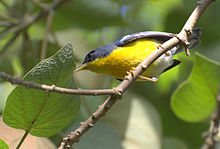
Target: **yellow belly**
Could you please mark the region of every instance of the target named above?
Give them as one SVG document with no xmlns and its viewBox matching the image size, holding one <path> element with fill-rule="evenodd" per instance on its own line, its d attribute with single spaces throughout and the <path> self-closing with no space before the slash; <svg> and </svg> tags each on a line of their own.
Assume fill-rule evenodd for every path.
<svg viewBox="0 0 220 149">
<path fill-rule="evenodd" d="M 141 39 L 141 40 L 136 41 L 129 44 L 123 47 L 120 47 L 112 51 L 108 56 L 96 59 L 95 61 L 88 63 L 86 68 L 92 71 L 99 73 L 107 74 L 113 77 L 120 79 L 124 79 L 125 76 L 127 71 L 131 70 L 132 67 L 135 67 L 146 58 L 147 54 L 148 55 L 153 51 L 157 49 L 158 44 L 157 42 L 145 39 Z M 162 73 L 162 71 L 170 65 L 171 61 L 170 57 L 167 57 L 164 55 L 153 63 L 142 75 L 142 76 L 149 77 L 156 77 Z"/>
</svg>

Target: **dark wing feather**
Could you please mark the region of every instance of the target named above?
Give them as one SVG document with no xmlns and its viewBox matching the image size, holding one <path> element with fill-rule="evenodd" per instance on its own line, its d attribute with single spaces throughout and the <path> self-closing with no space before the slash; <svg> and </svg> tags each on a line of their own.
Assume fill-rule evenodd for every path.
<svg viewBox="0 0 220 149">
<path fill-rule="evenodd" d="M 150 38 L 155 39 L 159 41 L 164 42 L 168 40 L 173 37 L 174 37 L 175 34 L 171 33 L 162 32 L 154 31 L 147 31 L 145 32 L 141 32 L 128 35 L 122 37 L 115 41 L 115 45 L 119 46 L 120 47 L 124 46 L 129 43 L 138 39 L 146 38 Z"/>
<path fill-rule="evenodd" d="M 181 61 L 174 59 L 173 60 L 173 64 L 168 67 L 164 70 L 163 70 L 162 74 L 163 73 L 178 65 L 182 62 Z"/>
</svg>

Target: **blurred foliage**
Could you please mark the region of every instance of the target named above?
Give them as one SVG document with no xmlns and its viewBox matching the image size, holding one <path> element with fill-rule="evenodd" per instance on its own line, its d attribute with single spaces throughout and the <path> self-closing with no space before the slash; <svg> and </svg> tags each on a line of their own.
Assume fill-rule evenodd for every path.
<svg viewBox="0 0 220 149">
<path fill-rule="evenodd" d="M 118 102 L 102 121 L 98 122 L 97 126 L 82 138 L 77 147 L 80 149 L 91 145 L 99 148 L 101 144 L 113 148 L 122 148 L 129 149 L 129 147 L 145 149 L 147 144 L 147 140 L 152 139 L 155 148 L 171 149 L 174 148 L 193 149 L 201 147 L 204 141 L 201 134 L 209 128 L 208 116 L 203 122 L 191 123 L 183 121 L 173 114 L 170 104 L 170 98 L 175 89 L 184 81 L 188 78 L 193 67 L 195 50 L 203 54 L 209 58 L 220 62 L 220 27 L 220 8 L 220 2 L 218 0 L 210 6 L 200 20 L 197 26 L 202 27 L 201 43 L 199 47 L 191 51 L 192 57 L 186 57 L 184 52 L 174 57 L 183 61 L 180 65 L 160 76 L 158 83 L 144 82 L 136 82 L 127 92 L 122 100 Z M 73 45 L 74 59 L 79 66 L 86 54 L 93 49 L 113 41 L 121 36 L 139 31 L 154 30 L 178 33 L 184 24 L 186 20 L 196 5 L 197 0 L 135 0 L 104 0 L 100 1 L 84 0 L 73 0 L 67 2 L 58 9 L 56 11 L 49 34 L 46 57 L 53 55 L 62 46 L 69 42 Z M 0 3 L 0 70 L 16 76 L 21 77 L 29 71 L 40 62 L 42 50 L 42 42 L 45 34 L 46 18 L 41 18 L 38 22 L 34 22 L 32 26 L 28 28 L 23 28 L 14 42 L 10 43 L 10 46 L 3 51 L 3 48 L 15 34 L 13 31 L 2 37 L 1 36 L 8 28 L 15 26 L 28 16 L 39 13 L 42 9 L 39 3 L 49 5 L 53 0 L 1 0 Z M 97 107 L 101 103 L 107 98 L 105 97 L 93 97 L 87 96 L 81 97 L 82 105 L 80 111 L 75 120 L 64 129 L 51 138 L 54 143 L 58 145 L 62 137 L 67 135 L 70 131 L 78 126 L 80 121 L 85 120 Z M 107 76 L 85 71 L 77 73 L 74 77 L 79 87 L 91 89 L 104 88 L 112 88 L 112 86 L 116 86 L 119 82 Z M 0 107 L 3 107 L 8 93 L 12 90 L 12 87 L 4 84 L 5 82 L 1 80 L 0 89 Z"/>
<path fill-rule="evenodd" d="M 0 140 L 0 148 L 3 149 L 9 149 L 9 147 L 1 138 Z"/>
<path fill-rule="evenodd" d="M 93 1 L 95 0 L 82 0 L 78 1 L 74 1 L 76 2 L 66 5 L 57 11 L 57 16 L 53 19 L 58 23 L 54 23 L 53 26 L 54 29 L 65 29 L 69 28 L 78 27 L 88 29 L 97 29 L 108 26 L 118 26 L 122 25 L 124 21 L 119 13 L 120 8 L 119 5 L 114 4 L 111 0 Z M 65 22 L 67 23 L 62 23 Z"/>
</svg>

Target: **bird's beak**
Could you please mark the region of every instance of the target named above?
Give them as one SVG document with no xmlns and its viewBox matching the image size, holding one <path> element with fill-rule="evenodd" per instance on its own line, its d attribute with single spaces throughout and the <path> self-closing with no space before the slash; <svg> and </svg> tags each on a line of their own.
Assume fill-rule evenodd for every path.
<svg viewBox="0 0 220 149">
<path fill-rule="evenodd" d="M 87 64 L 85 63 L 77 67 L 74 71 L 75 72 L 82 71 L 80 70 L 85 70 L 87 66 Z"/>
</svg>

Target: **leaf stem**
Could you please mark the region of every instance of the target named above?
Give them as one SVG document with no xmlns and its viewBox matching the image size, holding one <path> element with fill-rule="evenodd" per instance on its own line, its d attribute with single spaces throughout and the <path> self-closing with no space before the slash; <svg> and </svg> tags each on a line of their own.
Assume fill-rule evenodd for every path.
<svg viewBox="0 0 220 149">
<path fill-rule="evenodd" d="M 24 134 L 16 148 L 17 149 L 19 149 L 26 138 L 29 133 L 29 131 L 25 131 L 25 134 Z"/>
</svg>

